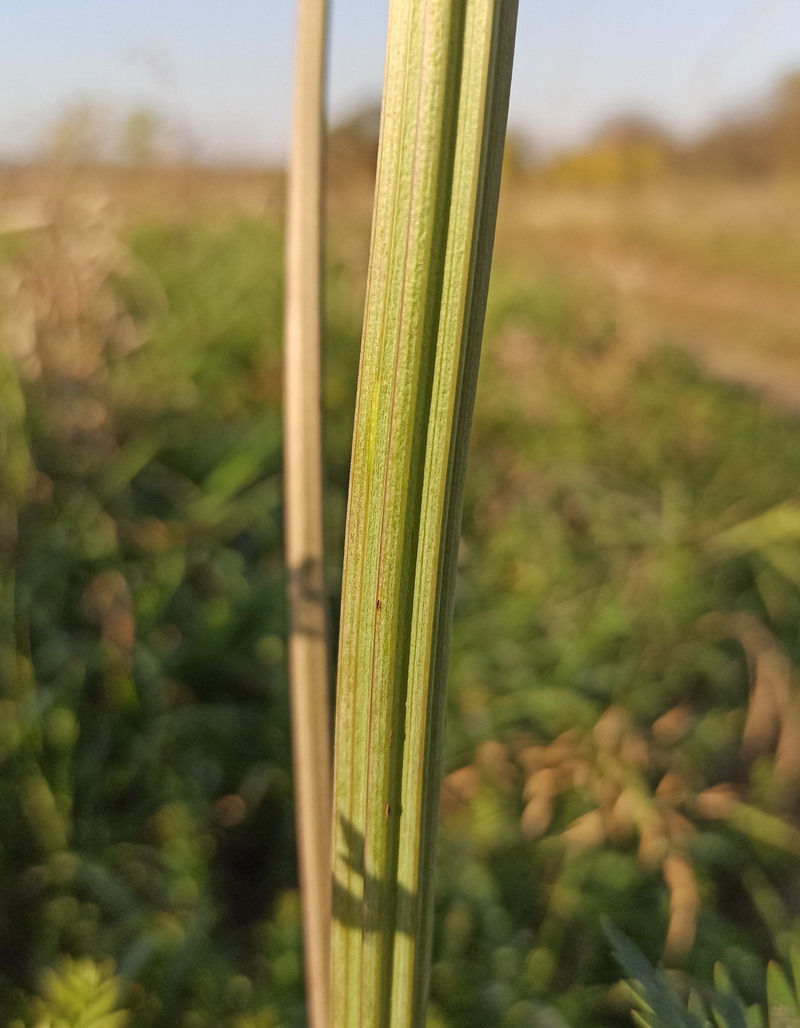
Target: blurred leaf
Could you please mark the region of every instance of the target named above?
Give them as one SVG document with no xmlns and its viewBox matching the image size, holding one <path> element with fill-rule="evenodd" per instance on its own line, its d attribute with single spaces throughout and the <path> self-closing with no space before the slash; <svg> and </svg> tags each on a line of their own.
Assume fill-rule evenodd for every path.
<svg viewBox="0 0 800 1028">
<path fill-rule="evenodd" d="M 716 995 L 714 1001 L 714 1016 L 720 1028 L 748 1028 L 746 1014 L 743 1004 L 733 987 L 728 974 L 722 964 L 716 963 L 714 970 L 714 982 L 716 989 Z"/>
<path fill-rule="evenodd" d="M 74 961 L 63 957 L 56 970 L 50 969 L 43 974 L 41 990 L 42 999 L 36 1003 L 39 1012 L 35 1028 L 122 1028 L 129 1023 L 128 1012 L 115 1010 L 119 1003 L 122 982 L 113 974 L 113 966 L 110 962 L 100 965 L 90 960 Z"/>
<path fill-rule="evenodd" d="M 796 990 L 790 984 L 785 974 L 775 962 L 769 962 L 767 973 L 767 993 L 770 1015 L 770 1028 L 788 1028 L 795 1025 L 800 1025 L 800 1007 Z"/>
<path fill-rule="evenodd" d="M 711 549 L 723 555 L 733 556 L 754 551 L 763 553 L 775 563 L 777 569 L 790 571 L 790 578 L 798 571 L 795 560 L 781 568 L 780 556 L 782 544 L 790 543 L 795 544 L 800 540 L 800 505 L 790 500 L 777 505 L 754 517 L 743 521 L 713 536 L 708 542 Z"/>
<path fill-rule="evenodd" d="M 684 1006 L 662 972 L 656 970 L 639 949 L 608 919 L 604 919 L 603 928 L 611 943 L 614 955 L 627 975 L 640 987 L 641 993 L 637 993 L 643 1008 L 644 1023 L 650 1028 L 704 1028 L 704 1022 Z"/>
<path fill-rule="evenodd" d="M 203 484 L 204 495 L 189 507 L 189 516 L 201 522 L 213 522 L 219 515 L 224 505 L 239 492 L 258 478 L 267 459 L 274 455 L 280 444 L 280 430 L 277 422 L 260 426 L 240 443 L 209 473 Z"/>
</svg>

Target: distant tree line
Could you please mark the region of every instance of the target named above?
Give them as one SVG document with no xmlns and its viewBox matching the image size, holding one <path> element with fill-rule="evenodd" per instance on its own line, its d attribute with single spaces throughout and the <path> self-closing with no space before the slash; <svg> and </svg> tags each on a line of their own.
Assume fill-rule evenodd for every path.
<svg viewBox="0 0 800 1028">
<path fill-rule="evenodd" d="M 800 75 L 799 71 L 783 77 L 764 102 L 754 108 L 722 120 L 699 137 L 690 141 L 679 141 L 664 128 L 646 116 L 628 115 L 613 119 L 586 145 L 574 151 L 540 163 L 537 170 L 551 180 L 590 185 L 630 185 L 644 183 L 668 173 L 744 180 L 800 174 Z"/>
<path fill-rule="evenodd" d="M 585 145 L 555 156 L 542 154 L 525 135 L 511 131 L 507 137 L 504 176 L 518 180 L 532 173 L 558 184 L 607 186 L 644 184 L 667 174 L 729 178 L 745 180 L 800 174 L 800 70 L 784 76 L 761 104 L 722 120 L 694 140 L 680 140 L 646 114 L 623 114 L 608 121 Z M 129 166 L 152 166 L 196 159 L 198 148 L 180 128 L 152 109 L 137 108 L 117 116 L 97 103 L 83 102 L 67 108 L 47 130 L 42 155 L 69 165 L 113 163 Z M 332 128 L 328 148 L 329 179 L 333 185 L 364 182 L 375 174 L 381 106 L 374 102 L 358 110 Z"/>
<path fill-rule="evenodd" d="M 696 142 L 677 151 L 676 156 L 679 166 L 688 170 L 746 178 L 799 173 L 800 169 L 800 70 L 782 78 L 766 103 L 759 109 L 728 119 L 714 128 Z"/>
</svg>

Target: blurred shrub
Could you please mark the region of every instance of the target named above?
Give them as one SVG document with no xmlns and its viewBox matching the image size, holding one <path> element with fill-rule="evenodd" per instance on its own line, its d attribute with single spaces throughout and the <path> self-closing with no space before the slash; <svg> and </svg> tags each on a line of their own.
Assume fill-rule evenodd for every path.
<svg viewBox="0 0 800 1028">
<path fill-rule="evenodd" d="M 643 1028 L 702 1028 L 713 1023 L 716 1028 L 788 1028 L 800 1022 L 800 952 L 793 950 L 791 956 L 794 982 L 773 962 L 768 966 L 766 987 L 766 1017 L 763 1008 L 757 1005 L 746 1007 L 733 985 L 723 965 L 718 962 L 714 971 L 714 990 L 691 991 L 686 999 L 680 995 L 674 985 L 664 974 L 653 967 L 637 947 L 609 922 L 605 927 L 618 961 L 631 978 L 630 991 L 634 1006 L 633 1016 L 635 1023 Z"/>
<path fill-rule="evenodd" d="M 546 181 L 555 185 L 602 188 L 637 187 L 650 183 L 662 177 L 673 166 L 675 145 L 664 130 L 644 118 L 630 116 L 616 119 L 603 128 L 587 146 L 558 158 L 548 164 L 544 176 Z"/>
<path fill-rule="evenodd" d="M 667 960 L 699 982 L 710 980 L 715 960 L 724 958 L 737 982 L 764 981 L 763 966 L 797 940 L 798 916 L 793 890 L 800 840 L 796 824 L 797 773 L 788 757 L 798 722 L 794 703 L 799 580 L 795 568 L 800 545 L 795 509 L 786 491 L 797 429 L 745 395 L 703 380 L 687 362 L 668 351 L 641 362 L 626 348 L 607 300 L 542 269 L 533 288 L 514 285 L 511 271 L 496 278 L 470 471 L 452 656 L 449 773 L 445 780 L 439 946 L 456 930 L 458 942 L 434 977 L 434 997 L 456 1024 L 498 1024 L 511 1003 L 550 1001 L 573 1026 L 624 1023 L 613 989 L 614 970 L 599 928 L 601 914 L 610 914 L 652 954 L 668 939 Z M 493 963 L 498 951 L 514 954 L 511 993 Z"/>
<path fill-rule="evenodd" d="M 800 171 L 800 74 L 795 71 L 784 75 L 766 99 L 750 109 L 725 119 L 698 139 L 679 148 L 677 166 L 685 172 L 741 179 L 761 179 L 772 176 L 797 175 Z"/>
<path fill-rule="evenodd" d="M 107 962 L 101 966 L 89 960 L 75 961 L 62 957 L 57 970 L 48 969 L 43 973 L 40 988 L 41 998 L 33 1001 L 36 1021 L 32 1028 L 124 1028 L 129 1022 L 128 1012 L 117 1010 L 120 1000 L 121 982 L 113 973 L 113 965 Z"/>
<path fill-rule="evenodd" d="M 140 232 L 128 248 L 105 219 L 73 200 L 42 235 L 32 235 L 7 273 L 16 285 L 16 303 L 2 312 L 7 340 L 24 312 L 24 346 L 3 353 L 3 582 L 0 818 L 0 920 L 11 927 L 0 935 L 0 1006 L 4 1022 L 24 1009 L 24 995 L 60 953 L 82 960 L 113 954 L 124 977 L 138 982 L 130 1003 L 133 1025 L 220 1024 L 261 1011 L 259 1023 L 300 1023 L 302 986 L 298 971 L 288 979 L 280 964 L 300 957 L 296 928 L 265 964 L 257 938 L 279 898 L 294 886 L 290 765 L 283 649 L 284 626 L 278 394 L 280 247 L 272 230 L 255 224 Z M 257 981 L 231 985 L 259 953 Z"/>
<path fill-rule="evenodd" d="M 658 125 L 639 115 L 625 115 L 614 119 L 585 144 L 569 152 L 561 154 L 542 164 L 540 172 L 545 182 L 555 185 L 597 189 L 642 186 L 658 181 L 668 172 L 743 180 L 759 180 L 779 176 L 797 176 L 800 171 L 800 73 L 793 71 L 783 76 L 767 97 L 743 110 L 722 119 L 699 137 L 688 141 L 674 139 Z"/>
<path fill-rule="evenodd" d="M 765 412 L 754 398 L 705 381 L 687 362 L 667 351 L 643 361 L 628 348 L 609 297 L 542 267 L 502 267 L 494 280 L 467 492 L 454 635 L 431 1021 L 448 1026 L 617 1025 L 628 1019 L 599 917 L 610 913 L 654 960 L 668 937 L 671 969 L 707 986 L 720 958 L 748 1004 L 760 1001 L 765 964 L 796 942 L 797 785 L 795 675 L 800 594 L 800 509 L 788 490 L 796 464 L 797 426 Z M 280 376 L 281 244 L 275 229 L 249 220 L 140 226 L 121 238 L 102 203 L 53 206 L 51 227 L 18 243 L 5 257 L 0 360 L 0 768 L 0 1019 L 27 1018 L 41 974 L 65 956 L 100 967 L 108 954 L 115 960 L 132 1026 L 260 1028 L 303 1024 L 301 949 L 292 835 L 281 528 Z M 354 229 L 332 233 L 326 382 L 331 582 L 337 582 L 355 383 L 363 247 Z"/>
</svg>

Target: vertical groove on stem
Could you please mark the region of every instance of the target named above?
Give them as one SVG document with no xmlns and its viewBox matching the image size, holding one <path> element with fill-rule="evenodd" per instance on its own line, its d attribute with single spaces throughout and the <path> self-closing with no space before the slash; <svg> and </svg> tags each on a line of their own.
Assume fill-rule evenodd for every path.
<svg viewBox="0 0 800 1028">
<path fill-rule="evenodd" d="M 305 973 L 308 1021 L 311 1028 L 329 1028 L 330 849 L 331 779 L 328 640 L 323 562 L 321 395 L 322 275 L 322 177 L 324 157 L 324 89 L 327 19 L 326 0 L 299 0 L 298 15 L 292 149 L 288 180 L 285 313 L 284 418 L 285 544 L 289 589 L 289 663 L 291 694 L 295 802 L 304 935 Z"/>
</svg>

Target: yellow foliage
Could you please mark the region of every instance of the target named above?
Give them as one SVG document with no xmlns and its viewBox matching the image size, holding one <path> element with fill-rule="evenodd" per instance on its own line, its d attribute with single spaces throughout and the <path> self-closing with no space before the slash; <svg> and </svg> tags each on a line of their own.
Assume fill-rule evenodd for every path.
<svg viewBox="0 0 800 1028">
<path fill-rule="evenodd" d="M 586 149 L 568 154 L 556 160 L 546 172 L 546 177 L 552 184 L 562 186 L 608 187 L 635 186 L 648 183 L 662 175 L 666 169 L 667 157 L 664 147 L 654 142 L 616 142 L 610 141 L 596 144 Z"/>
</svg>

